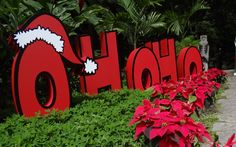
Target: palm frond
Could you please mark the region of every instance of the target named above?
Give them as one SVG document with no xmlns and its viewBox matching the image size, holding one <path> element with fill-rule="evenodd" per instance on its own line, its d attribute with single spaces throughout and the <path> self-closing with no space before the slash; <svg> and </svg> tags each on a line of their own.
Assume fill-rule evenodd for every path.
<svg viewBox="0 0 236 147">
<path fill-rule="evenodd" d="M 183 24 L 182 24 L 180 19 L 182 19 L 180 18 L 184 19 L 178 15 L 175 11 L 168 11 L 163 15 L 165 15 L 167 24 L 168 24 L 167 31 L 167 33 L 173 33 L 177 35 L 178 36 L 183 32 L 182 28 Z"/>
<path fill-rule="evenodd" d="M 99 13 L 104 13 L 102 12 L 106 13 L 108 12 L 107 9 L 101 6 L 97 5 L 93 5 L 91 6 L 86 8 L 81 11 L 80 15 L 74 18 L 74 19 L 76 23 L 74 27 L 76 28 L 80 27 L 80 25 L 87 21 L 88 21 L 94 25 L 96 25 L 100 22 L 98 21 L 101 21 L 101 18 L 96 15 Z"/>
<path fill-rule="evenodd" d="M 138 29 L 138 31 L 141 36 L 145 36 L 146 35 L 155 29 L 162 27 L 166 26 L 165 25 L 165 21 L 164 23 L 160 18 L 161 18 L 161 14 L 156 12 L 152 12 L 148 14 L 143 16 L 141 19 Z"/>
<path fill-rule="evenodd" d="M 133 1 L 135 0 L 118 0 L 118 4 L 122 7 L 123 7 L 125 11 L 127 11 L 128 14 L 133 21 L 137 23 L 140 19 L 140 15 L 139 13 L 141 10 L 137 7 L 135 2 Z"/>
<path fill-rule="evenodd" d="M 209 9 L 210 8 L 204 0 L 197 0 L 193 5 L 191 8 L 190 13 L 188 13 L 189 18 L 197 12 L 197 11 Z"/>
<path fill-rule="evenodd" d="M 137 5 L 140 9 L 141 10 L 145 8 L 147 8 L 147 9 L 151 6 L 161 6 L 162 5 L 161 2 L 165 1 L 163 0 L 137 0 L 135 1 Z"/>
<path fill-rule="evenodd" d="M 160 3 L 166 1 L 164 0 L 149 0 L 150 5 L 155 6 L 153 5 L 162 6 L 162 4 Z"/>
</svg>

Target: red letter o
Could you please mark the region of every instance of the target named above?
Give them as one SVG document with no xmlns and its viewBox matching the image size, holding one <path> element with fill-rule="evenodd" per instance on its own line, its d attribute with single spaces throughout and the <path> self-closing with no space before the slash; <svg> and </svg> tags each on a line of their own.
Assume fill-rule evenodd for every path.
<svg viewBox="0 0 236 147">
<path fill-rule="evenodd" d="M 64 110 L 70 106 L 70 94 L 67 76 L 63 62 L 59 53 L 57 53 L 53 47 L 43 41 L 37 41 L 32 44 L 28 46 L 23 50 L 20 50 L 15 57 L 12 69 L 12 81 L 13 95 L 16 108 L 19 113 L 24 115 L 28 117 L 36 115 L 34 114 L 40 111 L 41 114 L 46 114 L 45 109 L 55 109 Z M 47 74 L 46 78 L 48 79 L 49 85 L 49 97 L 47 102 L 43 105 L 39 103 L 36 92 L 36 83 L 37 79 L 41 74 Z"/>
<path fill-rule="evenodd" d="M 187 77 L 193 74 L 194 74 L 198 73 L 202 71 L 202 63 L 201 56 L 197 48 L 195 47 L 186 47 L 188 48 L 183 48 L 180 53 L 178 57 L 177 68 L 178 66 L 178 74 L 179 78 Z"/>
<path fill-rule="evenodd" d="M 140 89 L 143 90 L 157 83 L 160 83 L 160 71 L 158 61 L 154 54 L 152 50 L 145 47 L 144 48 L 136 49 L 133 51 L 131 53 L 127 61 L 126 70 L 127 80 L 128 88 L 136 89 Z"/>
</svg>

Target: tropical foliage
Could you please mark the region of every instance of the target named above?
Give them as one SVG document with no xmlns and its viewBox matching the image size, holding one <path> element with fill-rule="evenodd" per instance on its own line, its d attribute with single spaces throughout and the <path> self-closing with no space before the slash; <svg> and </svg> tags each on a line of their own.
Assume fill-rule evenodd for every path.
<svg viewBox="0 0 236 147">
<path fill-rule="evenodd" d="M 137 41 L 141 41 L 141 37 L 147 37 L 151 35 L 149 34 L 156 34 L 155 32 L 158 28 L 162 28 L 166 25 L 162 18 L 161 13 L 154 9 L 156 5 L 157 6 L 160 6 L 162 0 L 140 0 L 136 1 L 132 0 L 118 0 L 118 5 L 122 7 L 123 11 L 116 13 L 116 18 L 120 24 L 117 26 L 120 30 L 123 35 L 127 38 L 129 43 L 133 44 L 133 48 L 137 48 Z"/>
<path fill-rule="evenodd" d="M 194 21 L 194 15 L 196 18 L 196 13 L 199 11 L 209 9 L 206 2 L 203 0 L 198 0 L 194 1 L 183 1 L 182 3 L 178 3 L 173 6 L 175 7 L 170 7 L 170 10 L 165 11 L 164 14 L 168 26 L 167 31 L 168 33 L 172 33 L 171 32 L 183 39 L 187 34 L 193 27 L 196 23 L 196 21 Z"/>
</svg>

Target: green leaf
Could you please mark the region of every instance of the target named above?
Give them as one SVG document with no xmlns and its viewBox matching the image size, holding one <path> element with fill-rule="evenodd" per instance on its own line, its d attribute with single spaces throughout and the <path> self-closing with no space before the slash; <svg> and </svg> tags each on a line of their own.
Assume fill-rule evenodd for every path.
<svg viewBox="0 0 236 147">
<path fill-rule="evenodd" d="M 196 96 L 191 96 L 193 95 L 190 96 L 188 101 L 190 102 L 188 103 L 192 103 L 196 101 L 197 100 Z"/>
<path fill-rule="evenodd" d="M 163 27 L 167 24 L 163 22 L 158 22 L 150 25 L 152 26 L 150 27 L 157 28 Z"/>
<path fill-rule="evenodd" d="M 40 9 L 42 8 L 42 6 L 39 2 L 32 0 L 23 0 L 22 2 L 26 7 L 27 5 L 27 9 L 28 7 L 31 11 L 35 12 Z"/>
<path fill-rule="evenodd" d="M 137 22 L 139 21 L 141 17 L 139 13 L 141 10 L 139 10 L 139 9 L 136 5 L 135 1 L 133 0 L 118 0 L 118 4 L 122 7 L 124 8 L 124 9 L 128 14 L 132 20 L 132 21 Z"/>
<path fill-rule="evenodd" d="M 165 110 L 169 110 L 170 108 L 170 106 L 160 106 L 161 109 Z"/>
</svg>

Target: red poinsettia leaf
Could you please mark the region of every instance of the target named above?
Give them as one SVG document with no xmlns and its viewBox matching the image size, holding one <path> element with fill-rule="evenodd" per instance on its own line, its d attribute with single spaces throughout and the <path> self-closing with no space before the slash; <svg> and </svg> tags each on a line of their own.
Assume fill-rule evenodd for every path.
<svg viewBox="0 0 236 147">
<path fill-rule="evenodd" d="M 177 124 L 171 124 L 173 125 L 169 125 L 168 128 L 168 132 L 166 133 L 171 134 L 176 134 L 176 131 L 179 130 L 180 130 L 180 126 Z"/>
<path fill-rule="evenodd" d="M 162 99 L 159 101 L 161 105 L 169 106 L 171 102 L 170 100 L 166 99 Z"/>
<path fill-rule="evenodd" d="M 135 117 L 129 122 L 129 126 L 133 125 L 135 123 L 140 120 L 141 119 L 139 119 Z"/>
<path fill-rule="evenodd" d="M 202 109 L 204 105 L 204 99 L 202 99 L 198 98 L 195 103 L 196 106 Z"/>
<path fill-rule="evenodd" d="M 155 85 L 154 87 L 154 91 L 158 94 L 159 94 L 163 93 L 162 86 L 158 84 L 159 85 Z"/>
<path fill-rule="evenodd" d="M 157 107 L 161 106 L 160 105 L 160 101 L 157 97 L 155 100 L 154 98 L 153 104 Z"/>
<path fill-rule="evenodd" d="M 178 111 L 182 109 L 182 102 L 178 100 L 174 100 L 176 101 L 172 101 L 171 105 L 173 110 L 176 111 Z"/>
<path fill-rule="evenodd" d="M 158 119 L 159 118 L 158 114 L 162 111 L 161 110 L 160 108 L 153 108 L 149 110 L 147 116 L 148 118 L 146 119 Z"/>
<path fill-rule="evenodd" d="M 179 144 L 178 143 L 172 134 L 171 135 L 167 135 L 162 138 L 158 143 L 158 146 L 161 147 L 179 147 Z"/>
<path fill-rule="evenodd" d="M 135 137 L 135 140 L 138 139 L 141 134 L 143 134 L 143 133 L 146 128 L 146 124 L 143 122 L 142 122 L 136 125 Z"/>
<path fill-rule="evenodd" d="M 187 99 L 189 96 L 190 95 L 193 93 L 193 89 L 191 85 L 190 87 L 189 83 L 187 86 L 186 84 L 186 89 L 182 90 L 181 93 L 183 97 Z"/>
<path fill-rule="evenodd" d="M 194 132 L 195 132 L 197 128 L 196 127 L 195 125 L 189 124 L 187 124 L 183 125 L 189 129 L 187 130 L 190 130 Z"/>
<path fill-rule="evenodd" d="M 235 146 L 236 142 L 236 140 L 234 143 L 233 141 L 229 147 L 233 147 L 234 144 Z"/>
<path fill-rule="evenodd" d="M 205 92 L 204 94 L 205 91 L 200 90 L 196 90 L 195 93 L 196 97 L 200 99 L 205 99 L 206 97 Z"/>
<path fill-rule="evenodd" d="M 159 133 L 158 131 L 159 136 L 162 137 L 165 135 L 168 129 L 168 128 L 169 127 L 165 126 L 161 128 L 160 131 Z"/>
<path fill-rule="evenodd" d="M 172 100 L 176 97 L 177 93 L 175 90 L 173 90 L 169 92 L 170 99 Z"/>
<path fill-rule="evenodd" d="M 159 134 L 160 132 L 160 128 L 153 127 L 153 129 L 152 127 L 149 133 L 149 139 L 151 140 L 161 135 Z"/>
<path fill-rule="evenodd" d="M 221 85 L 220 84 L 216 82 L 215 85 L 216 88 L 219 89 L 220 89 Z"/>
<path fill-rule="evenodd" d="M 181 92 L 181 95 L 185 98 L 187 99 L 189 97 L 189 93 L 185 92 Z"/>
<path fill-rule="evenodd" d="M 162 125 L 162 121 L 161 120 L 158 120 L 154 121 L 154 122 L 152 126 L 158 128 L 160 128 Z"/>
<path fill-rule="evenodd" d="M 144 112 L 145 112 L 151 109 L 152 107 L 152 105 L 150 101 L 146 99 L 145 99 L 141 102 L 143 102 Z"/>
<path fill-rule="evenodd" d="M 179 147 L 186 147 L 186 144 L 184 138 L 180 137 L 179 140 Z"/>
<path fill-rule="evenodd" d="M 163 137 L 167 131 L 167 127 L 163 127 L 159 128 L 152 128 L 152 130 L 150 132 L 150 137 L 149 135 L 150 138 L 149 139 L 151 140 L 158 136 L 159 137 Z"/>
<path fill-rule="evenodd" d="M 189 143 L 188 142 L 187 147 L 192 147 L 192 145 L 193 144 Z"/>
<path fill-rule="evenodd" d="M 205 131 L 204 135 L 208 140 L 212 142 L 213 140 L 210 134 L 206 131 Z"/>
<path fill-rule="evenodd" d="M 219 142 L 215 142 L 214 144 L 213 142 L 214 146 L 215 147 L 220 147 L 220 146 Z M 213 145 L 211 146 L 212 147 L 213 147 Z"/>
<path fill-rule="evenodd" d="M 144 107 L 142 106 L 138 106 L 135 111 L 134 116 L 133 114 L 133 118 L 129 123 L 130 127 L 132 125 L 141 119 L 142 114 L 143 116 L 144 111 Z"/>
<path fill-rule="evenodd" d="M 170 114 L 172 113 L 168 111 L 163 111 L 157 115 L 159 116 L 157 117 L 161 118 L 162 121 L 166 123 L 169 122 L 169 123 L 172 122 L 176 122 L 176 117 L 174 117 Z"/>
<path fill-rule="evenodd" d="M 142 106 L 138 106 L 135 111 L 134 116 L 139 116 L 143 114 L 144 112 L 144 107 Z"/>
<path fill-rule="evenodd" d="M 196 136 L 198 140 L 198 141 L 203 143 L 204 141 L 202 136 L 198 135 L 196 135 Z"/>
<path fill-rule="evenodd" d="M 199 134 L 198 139 L 200 140 L 198 141 L 204 142 L 202 138 L 203 136 L 207 138 L 209 141 L 213 141 L 212 137 L 211 136 L 208 132 L 205 127 L 202 123 L 198 123 L 197 126 L 198 127 L 197 130 Z"/>
<path fill-rule="evenodd" d="M 233 141 L 235 137 L 235 133 L 227 140 L 227 144 L 226 142 L 225 147 L 230 147 L 234 144 L 232 144 L 233 142 L 235 145 L 235 141 L 234 143 Z"/>
<path fill-rule="evenodd" d="M 180 127 L 180 128 L 179 132 L 186 138 L 189 134 L 189 130 L 184 126 Z"/>
<path fill-rule="evenodd" d="M 149 100 L 145 99 L 144 98 L 142 102 L 145 107 L 152 107 L 151 104 L 151 102 Z"/>
</svg>

